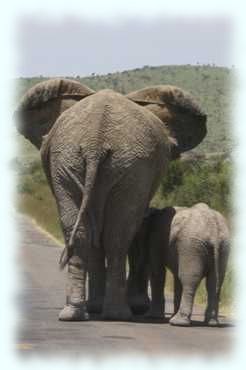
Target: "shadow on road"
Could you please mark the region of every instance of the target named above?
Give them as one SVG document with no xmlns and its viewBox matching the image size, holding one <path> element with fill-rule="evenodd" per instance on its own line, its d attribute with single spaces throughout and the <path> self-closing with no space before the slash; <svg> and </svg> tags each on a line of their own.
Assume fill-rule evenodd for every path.
<svg viewBox="0 0 246 370">
<path fill-rule="evenodd" d="M 146 317 L 143 315 L 137 315 L 133 316 L 132 320 L 127 322 L 133 322 L 137 324 L 158 324 L 169 324 L 169 321 L 172 315 L 168 314 L 165 318 L 152 318 Z M 204 321 L 200 320 L 192 320 L 191 322 L 191 326 L 189 327 L 211 327 L 213 326 L 208 326 Z M 230 323 L 226 322 L 222 322 L 218 325 L 213 327 L 220 328 L 226 328 L 235 327 L 235 324 L 230 322 Z M 90 314 L 90 321 L 105 321 L 100 314 Z M 108 322 L 114 321 L 112 320 L 105 320 Z M 197 315 L 192 315 L 195 316 Z"/>
<path fill-rule="evenodd" d="M 191 325 L 193 327 L 209 327 L 214 328 L 212 327 L 219 328 L 226 328 L 235 327 L 235 324 L 229 323 L 221 323 L 215 326 L 210 326 L 205 323 L 202 321 L 197 321 L 192 320 Z"/>
</svg>

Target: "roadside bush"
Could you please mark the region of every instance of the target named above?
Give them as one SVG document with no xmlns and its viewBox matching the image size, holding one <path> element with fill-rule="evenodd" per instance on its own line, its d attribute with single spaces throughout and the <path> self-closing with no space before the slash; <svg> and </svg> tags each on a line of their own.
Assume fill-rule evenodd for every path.
<svg viewBox="0 0 246 370">
<path fill-rule="evenodd" d="M 179 161 L 170 162 L 168 171 L 161 182 L 160 188 L 152 202 L 154 206 L 161 208 L 165 206 L 185 206 L 190 207 L 196 203 L 203 202 L 207 203 L 210 207 L 215 208 L 226 216 L 230 216 L 231 208 L 230 196 L 231 190 L 231 164 L 222 160 L 214 163 L 210 163 L 207 161 Z"/>
<path fill-rule="evenodd" d="M 32 188 L 31 184 L 30 184 L 26 182 L 20 182 L 19 184 L 18 182 L 17 188 L 17 192 L 20 194 L 25 194 L 23 193 L 32 194 L 33 191 Z"/>
</svg>

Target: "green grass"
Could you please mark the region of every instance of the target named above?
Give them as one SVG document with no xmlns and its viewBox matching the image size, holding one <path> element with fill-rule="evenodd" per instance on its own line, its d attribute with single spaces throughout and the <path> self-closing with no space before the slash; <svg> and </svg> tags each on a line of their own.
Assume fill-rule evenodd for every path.
<svg viewBox="0 0 246 370">
<path fill-rule="evenodd" d="M 42 202 L 42 198 L 37 194 L 34 195 L 30 194 L 23 194 L 18 197 L 18 201 L 17 208 L 21 213 L 26 214 L 32 218 L 45 230 L 53 236 L 59 241 L 63 243 L 63 237 L 62 232 L 60 227 L 56 209 L 53 198 L 49 195 L 45 188 L 42 194 L 47 196 L 45 201 Z"/>
<path fill-rule="evenodd" d="M 56 204 L 47 182 L 39 160 L 33 162 L 28 166 L 19 169 L 17 184 L 17 189 L 16 206 L 19 212 L 29 215 L 43 228 L 60 241 L 63 242 L 63 237 L 59 222 Z"/>
</svg>

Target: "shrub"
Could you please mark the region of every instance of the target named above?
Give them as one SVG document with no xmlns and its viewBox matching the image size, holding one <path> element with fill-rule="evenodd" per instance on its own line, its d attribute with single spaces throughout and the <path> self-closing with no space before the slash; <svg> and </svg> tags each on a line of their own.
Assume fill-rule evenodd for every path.
<svg viewBox="0 0 246 370">
<path fill-rule="evenodd" d="M 170 162 L 169 168 L 167 173 L 163 178 L 161 182 L 160 188 L 155 197 L 152 203 L 157 207 L 170 206 L 168 205 L 186 206 L 190 207 L 196 203 L 203 202 L 207 203 L 210 207 L 214 208 L 226 215 L 229 215 L 231 209 L 230 198 L 230 187 L 231 167 L 230 163 L 222 160 L 210 163 L 210 162 L 204 160 L 194 161 L 179 161 Z"/>
<path fill-rule="evenodd" d="M 20 182 L 19 184 L 18 182 L 17 188 L 17 192 L 21 194 L 27 193 L 28 194 L 32 194 L 33 191 L 32 186 L 32 185 L 26 182 Z"/>
</svg>

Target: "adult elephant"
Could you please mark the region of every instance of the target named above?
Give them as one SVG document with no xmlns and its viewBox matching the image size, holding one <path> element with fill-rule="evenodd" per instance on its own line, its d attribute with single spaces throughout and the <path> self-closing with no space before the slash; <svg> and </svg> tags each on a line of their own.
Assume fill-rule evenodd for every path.
<svg viewBox="0 0 246 370">
<path fill-rule="evenodd" d="M 140 225 L 147 207 L 171 158 L 179 152 L 190 149 L 199 143 L 206 134 L 206 117 L 193 101 L 191 97 L 178 88 L 172 87 L 173 106 L 157 101 L 157 105 L 167 111 L 164 122 L 149 110 L 141 106 L 142 102 L 134 103 L 134 97 L 126 97 L 111 90 L 103 90 L 96 93 L 84 86 L 74 81 L 62 79 L 54 79 L 36 85 L 25 94 L 20 103 L 16 113 L 18 117 L 18 130 L 40 150 L 43 164 L 49 183 L 56 199 L 65 241 L 65 247 L 59 263 L 62 268 L 68 263 L 68 277 L 66 305 L 59 315 L 60 320 L 88 320 L 88 315 L 85 302 L 85 274 L 87 269 L 92 282 L 90 292 L 91 305 L 98 307 L 103 301 L 103 317 L 107 319 L 128 320 L 131 316 L 126 295 L 126 273 L 125 269 L 127 252 L 136 232 Z M 105 263 L 105 256 L 107 261 L 106 291 L 104 295 Z"/>
</svg>

